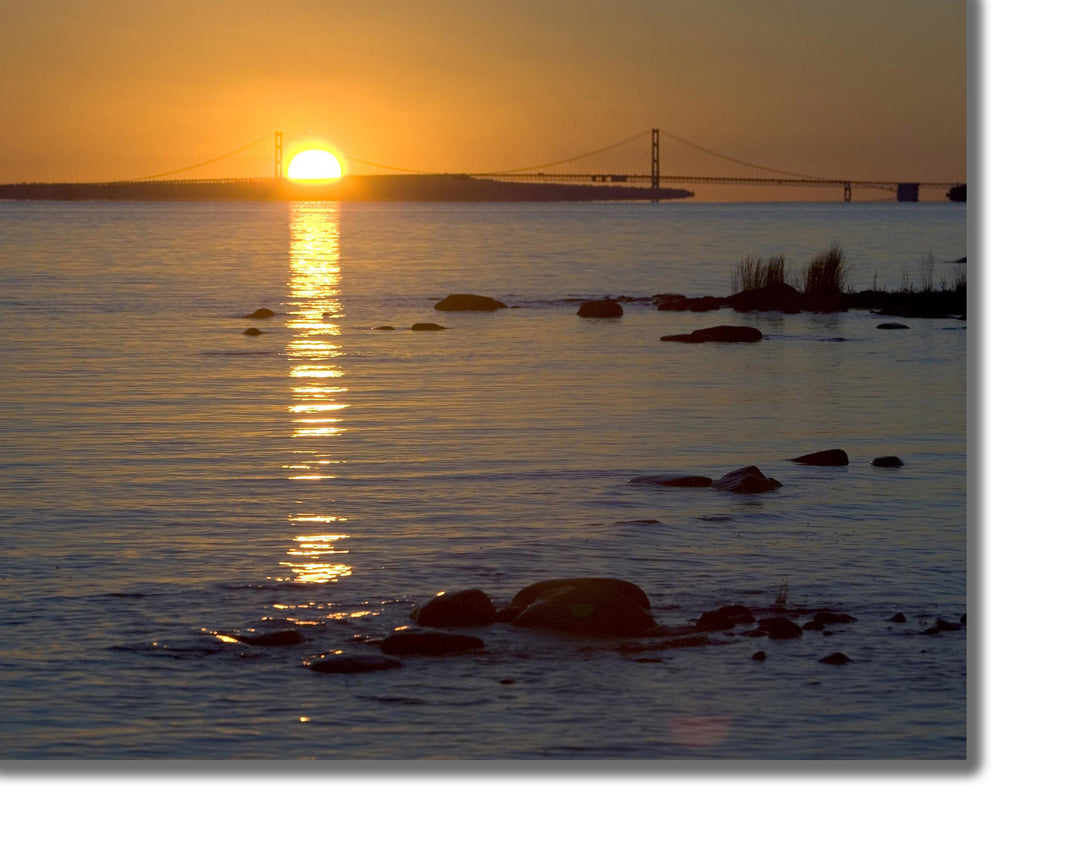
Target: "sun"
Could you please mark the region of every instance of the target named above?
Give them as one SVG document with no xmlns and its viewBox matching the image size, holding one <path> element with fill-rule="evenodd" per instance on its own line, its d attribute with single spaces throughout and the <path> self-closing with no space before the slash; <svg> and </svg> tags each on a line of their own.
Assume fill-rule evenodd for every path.
<svg viewBox="0 0 1080 849">
<path fill-rule="evenodd" d="M 289 162 L 287 173 L 289 179 L 301 181 L 312 180 L 335 180 L 341 178 L 343 171 L 341 163 L 335 155 L 326 150 L 312 148 L 297 153 Z"/>
</svg>

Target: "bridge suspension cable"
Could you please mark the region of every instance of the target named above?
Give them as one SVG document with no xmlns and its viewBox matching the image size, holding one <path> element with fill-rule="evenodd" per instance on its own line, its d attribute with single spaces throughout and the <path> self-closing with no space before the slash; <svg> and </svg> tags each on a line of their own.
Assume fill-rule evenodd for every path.
<svg viewBox="0 0 1080 849">
<path fill-rule="evenodd" d="M 534 171 L 538 169 L 551 167 L 576 161 L 607 152 L 624 145 L 642 138 L 652 131 L 646 130 L 622 140 L 595 150 L 575 156 L 555 161 L 513 169 L 509 169 L 492 172 L 494 174 L 510 174 Z"/>
<path fill-rule="evenodd" d="M 825 179 L 816 176 L 776 169 L 742 160 L 714 151 L 665 131 L 661 130 L 662 135 L 687 146 L 735 164 L 785 176 L 813 180 Z"/>
<path fill-rule="evenodd" d="M 142 177 L 135 178 L 120 182 L 136 182 L 150 180 L 173 175 L 193 170 L 228 158 L 244 151 L 264 141 L 275 133 L 270 132 L 235 149 L 229 152 L 198 163 L 181 168 Z"/>
</svg>

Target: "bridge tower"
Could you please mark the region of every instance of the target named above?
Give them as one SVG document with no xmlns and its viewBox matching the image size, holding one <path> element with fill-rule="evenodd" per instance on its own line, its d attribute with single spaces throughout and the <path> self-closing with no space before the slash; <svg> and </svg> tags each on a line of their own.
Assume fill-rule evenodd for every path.
<svg viewBox="0 0 1080 849">
<path fill-rule="evenodd" d="M 660 129 L 652 128 L 652 151 L 651 174 L 651 187 L 654 193 L 651 202 L 655 203 L 659 201 L 658 192 L 660 185 L 660 170 L 659 157 L 660 153 L 659 142 Z"/>
<path fill-rule="evenodd" d="M 280 179 L 283 175 L 283 135 L 282 131 L 275 131 L 275 151 L 274 174 L 275 179 Z"/>
</svg>

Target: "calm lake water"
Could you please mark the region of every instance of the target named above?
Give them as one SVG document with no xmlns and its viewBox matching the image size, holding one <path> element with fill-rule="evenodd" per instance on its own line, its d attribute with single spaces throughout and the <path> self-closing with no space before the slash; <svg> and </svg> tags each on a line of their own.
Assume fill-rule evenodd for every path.
<svg viewBox="0 0 1080 849">
<path fill-rule="evenodd" d="M 792 271 L 837 241 L 849 257 L 851 289 L 952 281 L 967 250 L 963 204 L 274 204 L 0 203 L 0 221 L 0 758 L 964 759 L 967 751 L 966 630 L 923 635 L 938 617 L 956 623 L 966 611 L 966 329 L 959 319 L 905 319 L 908 331 L 877 330 L 882 319 L 863 311 L 832 315 L 659 312 L 648 302 L 628 302 L 621 320 L 581 320 L 574 298 L 730 293 L 730 268 L 746 255 L 783 252 Z M 501 606 L 532 581 L 572 576 L 619 576 L 645 589 L 659 623 L 678 627 L 723 604 L 770 605 L 786 583 L 789 607 L 828 607 L 858 620 L 788 641 L 713 632 L 707 645 L 628 651 L 627 640 L 589 640 L 497 625 L 477 631 L 487 649 L 462 656 L 405 659 L 401 668 L 360 675 L 316 675 L 303 661 L 324 652 L 378 652 L 367 644 L 409 623 L 409 611 L 439 591 L 480 587 Z M 628 485 L 630 477 L 671 471 L 718 476 L 752 463 L 785 486 L 760 496 Z M 718 324 L 752 324 L 766 335 L 757 345 L 673 345 L 658 337 Z M 511 307 L 494 313 L 436 313 L 434 302 L 452 291 L 492 295 Z M 229 635 L 296 627 L 305 643 L 260 648 Z M 787 458 L 823 448 L 845 448 L 852 463 L 836 469 L 796 465 Z M 874 456 L 900 455 L 901 469 L 871 467 Z M 240 317 L 262 306 L 278 313 L 264 322 Z M 818 662 L 836 651 L 853 661 L 840 667 Z M 412 323 L 435 321 L 446 331 L 412 332 Z"/>
</svg>

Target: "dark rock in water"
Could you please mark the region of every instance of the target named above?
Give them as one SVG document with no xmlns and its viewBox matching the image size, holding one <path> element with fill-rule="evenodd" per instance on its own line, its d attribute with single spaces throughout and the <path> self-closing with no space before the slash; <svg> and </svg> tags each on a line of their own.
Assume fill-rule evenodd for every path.
<svg viewBox="0 0 1080 849">
<path fill-rule="evenodd" d="M 877 329 L 884 329 L 888 330 L 897 329 L 910 329 L 908 326 L 901 323 L 895 322 L 886 322 L 877 325 Z"/>
<path fill-rule="evenodd" d="M 391 331 L 395 329 L 393 326 L 387 325 L 382 325 L 380 326 L 376 326 L 371 328 L 372 330 L 387 331 Z"/>
<path fill-rule="evenodd" d="M 242 634 L 233 634 L 235 639 L 246 644 L 258 646 L 280 646 L 300 644 L 306 640 L 297 629 L 287 629 L 258 635 Z"/>
<path fill-rule="evenodd" d="M 246 318 L 257 319 L 264 319 L 272 317 L 275 315 L 274 311 L 266 308 L 260 308 L 242 317 Z"/>
<path fill-rule="evenodd" d="M 759 650 L 752 655 L 752 659 L 756 661 L 762 661 L 766 660 L 767 656 L 765 652 Z"/>
<path fill-rule="evenodd" d="M 627 596 L 633 603 L 650 610 L 651 604 L 646 594 L 636 584 L 620 579 L 596 577 L 581 578 L 551 579 L 531 584 L 516 594 L 511 601 L 510 607 L 522 610 L 544 595 L 566 587 L 585 587 L 612 594 L 618 593 Z"/>
<path fill-rule="evenodd" d="M 903 613 L 897 613 L 887 621 L 898 623 L 906 623 L 907 619 Z"/>
<path fill-rule="evenodd" d="M 440 593 L 413 611 L 411 616 L 419 625 L 437 627 L 484 626 L 493 623 L 496 618 L 496 609 L 488 596 L 478 588 L 460 591 Z"/>
<path fill-rule="evenodd" d="M 722 342 L 735 342 L 750 343 L 760 341 L 763 337 L 761 331 L 753 327 L 720 325 L 712 327 L 695 330 L 688 334 L 678 334 L 661 337 L 661 341 L 669 341 L 689 343 Z"/>
<path fill-rule="evenodd" d="M 798 624 L 785 617 L 771 617 L 758 620 L 757 625 L 758 630 L 764 631 L 771 639 L 788 639 L 801 637 L 803 630 Z"/>
<path fill-rule="evenodd" d="M 725 631 L 733 629 L 736 625 L 745 624 L 753 624 L 755 620 L 749 608 L 742 605 L 726 605 L 716 609 L 702 614 L 696 622 L 696 627 L 701 630 L 716 630 Z"/>
<path fill-rule="evenodd" d="M 430 331 L 445 330 L 445 327 L 435 323 L 425 323 L 421 322 L 412 324 L 411 330 L 416 331 Z"/>
<path fill-rule="evenodd" d="M 722 297 L 714 296 L 690 297 L 674 296 L 672 297 L 664 297 L 657 305 L 657 309 L 661 311 L 680 311 L 701 312 L 717 310 L 728 305 L 728 300 Z"/>
<path fill-rule="evenodd" d="M 249 327 L 243 331 L 243 335 L 253 336 L 262 335 L 263 331 L 262 331 L 257 328 L 253 327 Z"/>
<path fill-rule="evenodd" d="M 714 483 L 713 487 L 719 490 L 743 494 L 751 494 L 767 492 L 782 487 L 781 483 L 775 479 L 766 477 L 756 466 L 747 466 L 728 473 Z"/>
<path fill-rule="evenodd" d="M 900 457 L 889 455 L 891 456 L 883 456 L 875 458 L 871 461 L 871 465 L 877 467 L 900 467 L 904 465 Z"/>
<path fill-rule="evenodd" d="M 840 652 L 836 652 L 821 659 L 818 662 L 835 665 L 840 665 L 848 663 L 850 660 L 847 656 Z"/>
<path fill-rule="evenodd" d="M 628 483 L 635 484 L 649 484 L 670 487 L 709 487 L 713 482 L 711 478 L 697 475 L 649 475 L 632 478 Z"/>
<path fill-rule="evenodd" d="M 307 666 L 313 671 L 322 673 L 341 674 L 354 674 L 371 672 L 401 667 L 401 663 L 393 658 L 373 655 L 361 656 L 334 655 L 323 656 L 308 662 Z"/>
<path fill-rule="evenodd" d="M 791 458 L 793 462 L 807 465 L 822 466 L 845 466 L 849 464 L 849 458 L 845 451 L 838 449 L 832 449 L 812 453 L 800 456 L 801 457 Z"/>
<path fill-rule="evenodd" d="M 616 651 L 625 654 L 633 654 L 652 651 L 660 651 L 675 648 L 704 646 L 709 644 L 709 638 L 702 634 L 692 634 L 684 636 L 673 637 L 634 643 L 625 643 L 615 647 Z"/>
<path fill-rule="evenodd" d="M 505 304 L 490 297 L 468 294 L 452 294 L 435 304 L 434 309 L 444 311 L 493 311 L 503 308 L 507 308 Z"/>
<path fill-rule="evenodd" d="M 966 625 L 967 617 L 966 618 L 966 613 L 965 613 L 961 615 L 960 620 L 959 620 L 961 625 Z"/>
<path fill-rule="evenodd" d="M 803 295 L 796 289 L 786 284 L 779 283 L 762 288 L 746 290 L 727 297 L 727 303 L 737 311 L 781 311 L 787 313 L 797 313 L 803 308 Z"/>
<path fill-rule="evenodd" d="M 962 630 L 964 626 L 960 624 L 954 623 L 938 618 L 932 626 L 921 633 L 928 635 L 934 635 L 943 632 Z"/>
<path fill-rule="evenodd" d="M 595 578 L 584 578 L 547 581 L 532 585 L 516 595 L 510 607 L 522 611 L 511 620 L 514 626 L 566 632 L 591 636 L 642 636 L 657 626 L 649 611 L 650 605 L 647 596 L 635 584 L 617 579 Z"/>
<path fill-rule="evenodd" d="M 442 655 L 466 652 L 484 648 L 483 641 L 475 637 L 447 632 L 407 627 L 396 631 L 383 640 L 380 647 L 383 653 L 394 655 Z"/>
<path fill-rule="evenodd" d="M 615 318 L 623 316 L 623 309 L 617 301 L 608 298 L 601 300 L 583 302 L 577 312 L 577 316 L 589 318 Z"/>
</svg>

